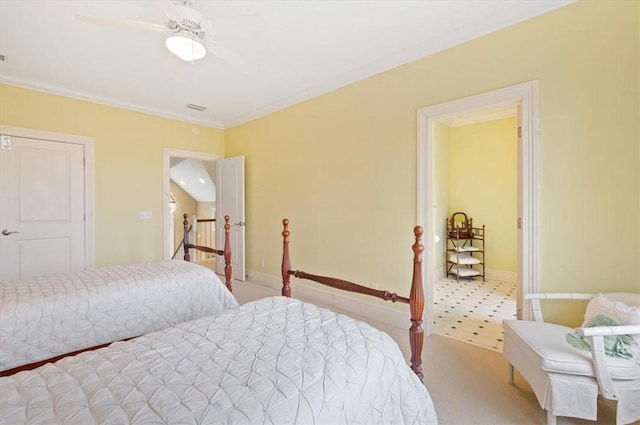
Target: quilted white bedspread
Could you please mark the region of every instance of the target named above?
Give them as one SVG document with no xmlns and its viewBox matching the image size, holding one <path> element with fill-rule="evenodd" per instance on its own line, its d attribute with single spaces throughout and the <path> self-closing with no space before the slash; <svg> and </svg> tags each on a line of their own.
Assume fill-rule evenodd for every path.
<svg viewBox="0 0 640 425">
<path fill-rule="evenodd" d="M 142 335 L 197 318 L 217 313 L 226 309 L 237 307 L 237 302 L 215 273 L 209 269 L 182 260 L 170 260 L 157 262 L 100 268 L 92 270 L 19 280 L 0 282 L 0 370 L 5 370 L 97 345 Z"/>
<path fill-rule="evenodd" d="M 90 352 L 0 379 L 0 423 L 5 424 L 247 424 L 437 424 L 436 414 L 430 397 L 425 387 L 410 369 L 396 343 L 386 334 L 364 323 L 294 299 L 272 297 L 245 304 L 240 307 Z"/>
</svg>

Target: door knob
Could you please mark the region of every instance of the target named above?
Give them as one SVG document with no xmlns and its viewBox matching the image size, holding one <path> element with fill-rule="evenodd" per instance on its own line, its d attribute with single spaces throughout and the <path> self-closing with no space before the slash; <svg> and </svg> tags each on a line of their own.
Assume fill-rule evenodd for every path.
<svg viewBox="0 0 640 425">
<path fill-rule="evenodd" d="M 17 231 L 10 231 L 6 229 L 3 229 L 1 233 L 6 236 L 16 233 L 20 233 Z"/>
</svg>

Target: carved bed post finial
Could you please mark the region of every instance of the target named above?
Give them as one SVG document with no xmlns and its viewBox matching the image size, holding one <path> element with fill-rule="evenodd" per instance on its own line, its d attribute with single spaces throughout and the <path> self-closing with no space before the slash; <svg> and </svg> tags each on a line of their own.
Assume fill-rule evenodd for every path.
<svg viewBox="0 0 640 425">
<path fill-rule="evenodd" d="M 423 379 L 422 368 L 422 360 L 421 356 L 422 352 L 424 333 L 422 326 L 422 319 L 424 307 L 424 294 L 422 274 L 422 255 L 424 248 L 421 242 L 423 231 L 421 226 L 414 226 L 415 242 L 412 247 L 414 254 L 414 263 L 411 287 L 410 298 L 411 327 L 409 331 L 410 335 L 411 357 L 411 368 L 418 376 L 421 380 Z"/>
<path fill-rule="evenodd" d="M 183 215 L 183 230 L 184 228 L 183 238 L 184 260 L 186 261 L 190 261 L 189 244 L 188 224 L 189 224 L 187 219 L 189 214 L 185 213 Z"/>
<path fill-rule="evenodd" d="M 288 229 L 289 220 L 286 218 L 282 220 L 283 226 L 282 237 L 283 235 L 283 255 L 281 269 L 282 277 L 283 279 L 282 296 L 291 297 L 290 278 L 289 272 L 291 268 L 289 253 L 289 237 L 290 233 Z"/>
<path fill-rule="evenodd" d="M 226 285 L 230 292 L 232 292 L 232 276 L 231 259 L 230 236 L 230 223 L 229 225 L 230 215 L 224 215 L 225 222 L 224 226 L 225 234 L 224 250 L 224 254 L 225 268 L 224 266 L 225 281 Z"/>
</svg>

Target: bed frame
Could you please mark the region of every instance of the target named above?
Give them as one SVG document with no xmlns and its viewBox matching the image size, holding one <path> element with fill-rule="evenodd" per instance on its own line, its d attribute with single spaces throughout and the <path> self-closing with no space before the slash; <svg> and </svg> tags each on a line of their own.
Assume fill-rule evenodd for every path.
<svg viewBox="0 0 640 425">
<path fill-rule="evenodd" d="M 189 249 L 195 249 L 199 251 L 216 254 L 217 255 L 223 255 L 225 260 L 225 283 L 230 292 L 232 290 L 231 283 L 231 277 L 232 271 L 230 263 L 231 261 L 231 253 L 229 239 L 229 216 L 225 215 L 225 241 L 223 250 L 216 250 L 209 247 L 196 245 L 189 243 L 189 236 L 187 214 L 183 214 L 184 236 L 183 240 L 184 252 L 184 261 L 190 261 Z M 51 358 L 5 370 L 0 372 L 0 377 L 12 375 L 21 371 L 34 369 L 48 363 L 52 363 L 67 357 L 76 355 L 86 351 L 91 351 L 108 346 L 117 341 L 113 341 L 103 344 L 90 347 L 72 352 L 59 355 Z M 128 338 L 123 340 L 124 341 L 133 338 Z"/>
<path fill-rule="evenodd" d="M 341 290 L 374 296 L 386 301 L 399 302 L 409 304 L 411 319 L 411 326 L 409 330 L 409 336 L 411 351 L 411 368 L 421 380 L 423 379 L 421 354 L 423 345 L 424 333 L 422 326 L 423 319 L 424 299 L 422 272 L 422 255 L 424 248 L 421 242 L 423 231 L 421 226 L 414 227 L 415 242 L 412 247 L 414 253 L 413 262 L 413 272 L 409 299 L 388 291 L 378 290 L 340 279 L 330 277 L 314 275 L 298 270 L 292 270 L 289 253 L 289 220 L 285 218 L 283 222 L 283 255 L 281 268 L 283 280 L 282 295 L 286 297 L 291 297 L 290 276 L 302 279 L 306 279 Z"/>
<path fill-rule="evenodd" d="M 224 226 L 225 231 L 224 246 L 223 250 L 214 249 L 210 247 L 192 244 L 189 241 L 189 227 L 188 216 L 185 212 L 183 215 L 183 222 L 184 234 L 183 239 L 184 255 L 183 259 L 186 261 L 191 261 L 190 249 L 194 249 L 198 251 L 215 254 L 215 255 L 224 256 L 225 265 L 224 269 L 225 283 L 230 292 L 232 292 L 232 275 L 231 258 L 229 214 L 224 216 L 225 223 Z"/>
</svg>

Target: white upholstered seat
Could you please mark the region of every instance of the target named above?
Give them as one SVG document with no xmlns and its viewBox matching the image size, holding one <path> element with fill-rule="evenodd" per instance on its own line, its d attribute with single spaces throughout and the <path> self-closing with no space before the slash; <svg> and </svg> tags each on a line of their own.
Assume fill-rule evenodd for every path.
<svg viewBox="0 0 640 425">
<path fill-rule="evenodd" d="M 604 335 L 630 335 L 640 339 L 640 324 L 581 328 L 580 332 L 589 340 L 592 352 L 574 347 L 567 342 L 566 334 L 577 331 L 571 327 L 543 322 L 540 305 L 540 299 L 591 299 L 593 294 L 529 294 L 524 298 L 532 304 L 535 321 L 503 320 L 504 336 L 503 354 L 509 363 L 509 378 L 513 385 L 513 367 L 519 371 L 531 386 L 542 408 L 547 410 L 548 425 L 555 425 L 557 416 L 565 416 L 597 420 L 597 395 L 612 400 L 617 400 L 617 424 L 626 424 L 640 420 L 640 367 L 634 359 L 624 359 L 605 355 L 603 341 Z M 621 302 L 628 306 L 640 306 L 640 294 L 617 293 L 604 295 L 613 302 Z"/>
</svg>

